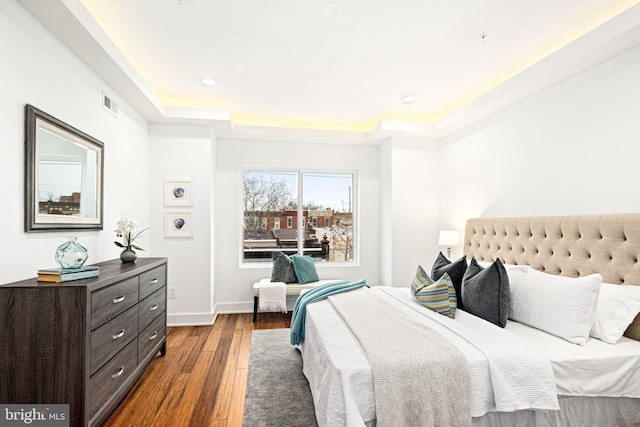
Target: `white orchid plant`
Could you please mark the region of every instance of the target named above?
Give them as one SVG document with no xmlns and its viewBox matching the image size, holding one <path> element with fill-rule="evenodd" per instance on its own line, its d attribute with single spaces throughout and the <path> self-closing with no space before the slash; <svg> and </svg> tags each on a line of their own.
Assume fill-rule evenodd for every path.
<svg viewBox="0 0 640 427">
<path fill-rule="evenodd" d="M 122 242 L 114 241 L 115 245 L 122 248 L 128 249 L 145 250 L 133 243 L 136 241 L 136 240 L 148 227 L 137 232 L 137 227 L 138 225 L 132 215 L 123 215 L 117 224 L 117 228 L 115 232 L 118 237 L 122 238 Z"/>
</svg>

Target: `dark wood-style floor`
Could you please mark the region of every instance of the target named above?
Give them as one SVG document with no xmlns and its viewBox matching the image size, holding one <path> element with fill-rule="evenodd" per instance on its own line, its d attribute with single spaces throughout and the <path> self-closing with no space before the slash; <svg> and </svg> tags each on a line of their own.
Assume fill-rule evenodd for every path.
<svg viewBox="0 0 640 427">
<path fill-rule="evenodd" d="M 252 314 L 239 314 L 219 315 L 214 326 L 174 327 L 167 330 L 167 353 L 164 358 L 158 354 L 116 412 L 112 414 L 104 427 L 134 426 L 138 427 L 155 426 L 224 427 L 242 426 L 249 357 L 251 330 L 256 329 L 273 329 L 289 327 L 291 314 L 260 313 L 256 323 L 252 323 Z"/>
</svg>

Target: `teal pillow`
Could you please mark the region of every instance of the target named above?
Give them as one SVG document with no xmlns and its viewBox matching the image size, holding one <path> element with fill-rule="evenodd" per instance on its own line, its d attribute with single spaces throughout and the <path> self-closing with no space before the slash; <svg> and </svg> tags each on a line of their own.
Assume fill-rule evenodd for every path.
<svg viewBox="0 0 640 427">
<path fill-rule="evenodd" d="M 315 265 L 311 257 L 307 255 L 293 255 L 291 257 L 296 275 L 298 279 L 298 283 L 303 284 L 312 282 L 319 281 L 319 278 L 316 269 Z"/>
<path fill-rule="evenodd" d="M 446 272 L 437 281 L 433 281 L 424 271 L 423 267 L 419 266 L 412 284 L 412 289 L 420 288 L 413 294 L 415 300 L 422 305 L 438 313 L 451 318 L 455 318 L 457 303 L 456 293 L 451 279 Z M 421 285 L 425 286 L 419 287 Z"/>
</svg>

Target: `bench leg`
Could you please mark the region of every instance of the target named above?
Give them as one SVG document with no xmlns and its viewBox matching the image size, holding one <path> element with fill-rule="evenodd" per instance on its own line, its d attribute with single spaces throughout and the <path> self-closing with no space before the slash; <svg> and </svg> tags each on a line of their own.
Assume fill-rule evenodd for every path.
<svg viewBox="0 0 640 427">
<path fill-rule="evenodd" d="M 256 322 L 258 305 L 258 296 L 254 296 L 254 305 L 253 316 L 253 320 L 254 324 Z"/>
</svg>

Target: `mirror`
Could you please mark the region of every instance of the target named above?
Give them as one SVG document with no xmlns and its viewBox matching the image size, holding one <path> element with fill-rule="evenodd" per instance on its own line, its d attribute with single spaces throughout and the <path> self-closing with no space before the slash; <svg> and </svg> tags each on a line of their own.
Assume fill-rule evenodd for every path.
<svg viewBox="0 0 640 427">
<path fill-rule="evenodd" d="M 25 232 L 90 229 L 103 229 L 103 143 L 46 113 L 30 105 L 26 105 L 25 120 L 25 174 Z"/>
</svg>

